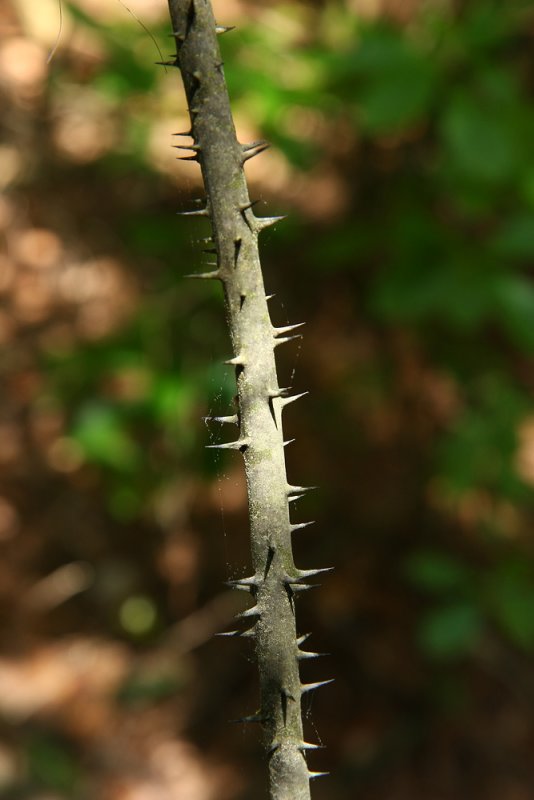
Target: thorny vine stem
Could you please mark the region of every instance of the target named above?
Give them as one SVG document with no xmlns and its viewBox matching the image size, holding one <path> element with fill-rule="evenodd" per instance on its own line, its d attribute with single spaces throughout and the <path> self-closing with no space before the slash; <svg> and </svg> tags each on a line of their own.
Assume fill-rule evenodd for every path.
<svg viewBox="0 0 534 800">
<path fill-rule="evenodd" d="M 250 628 L 229 635 L 254 637 L 260 678 L 261 712 L 246 720 L 262 723 L 269 766 L 271 800 L 310 800 L 309 779 L 320 774 L 309 771 L 305 753 L 316 746 L 304 742 L 301 709 L 302 696 L 326 682 L 302 685 L 299 674 L 299 661 L 317 656 L 300 649 L 305 637 L 297 638 L 295 616 L 295 596 L 311 586 L 306 582 L 324 570 L 297 570 L 292 553 L 291 533 L 306 525 L 290 523 L 289 504 L 307 489 L 287 484 L 282 419 L 283 408 L 301 396 L 292 396 L 278 385 L 274 348 L 294 338 L 294 326 L 276 328 L 271 324 L 258 250 L 259 233 L 280 219 L 256 217 L 249 196 L 244 170 L 244 163 L 267 147 L 263 141 L 245 145 L 238 142 L 232 116 L 217 36 L 227 30 L 216 25 L 209 0 L 168 0 L 177 57 L 165 65 L 180 67 L 191 119 L 191 130 L 180 135 L 192 135 L 194 144 L 180 148 L 191 151 L 185 158 L 199 161 L 207 194 L 206 208 L 188 213 L 209 217 L 212 227 L 213 250 L 217 260 L 214 271 L 195 277 L 222 281 L 228 321 L 234 354 L 228 363 L 235 367 L 238 393 L 238 415 L 219 419 L 240 426 L 237 441 L 214 446 L 239 450 L 244 458 L 248 492 L 253 576 L 233 582 L 234 587 L 249 590 L 255 604 L 239 616 L 253 623 Z"/>
</svg>

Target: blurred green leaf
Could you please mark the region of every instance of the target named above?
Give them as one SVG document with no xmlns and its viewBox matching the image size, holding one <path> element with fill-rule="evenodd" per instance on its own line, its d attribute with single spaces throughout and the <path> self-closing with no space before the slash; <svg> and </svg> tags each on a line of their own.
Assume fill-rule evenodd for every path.
<svg viewBox="0 0 534 800">
<path fill-rule="evenodd" d="M 73 436 L 80 445 L 86 458 L 102 465 L 126 472 L 132 472 L 138 465 L 142 456 L 138 446 L 127 432 L 118 411 L 102 404 L 92 403 L 83 408 L 74 427 Z"/>
<path fill-rule="evenodd" d="M 494 237 L 490 240 L 490 244 L 497 256 L 502 258 L 527 259 L 534 257 L 534 227 L 532 214 L 521 213 L 507 221 L 503 224 Z"/>
<path fill-rule="evenodd" d="M 481 614 L 475 606 L 464 601 L 447 604 L 424 613 L 420 622 L 418 637 L 422 650 L 429 656 L 440 659 L 449 659 L 468 655 L 475 647 L 483 629 Z"/>
<path fill-rule="evenodd" d="M 81 778 L 80 768 L 75 758 L 64 745 L 55 739 L 52 733 L 47 736 L 32 736 L 27 747 L 28 768 L 32 779 L 39 787 L 58 792 L 67 793 L 70 797 L 74 797 Z"/>
<path fill-rule="evenodd" d="M 335 84 L 337 92 L 358 111 L 357 117 L 369 134 L 394 133 L 420 120 L 428 111 L 435 92 L 437 79 L 433 63 L 428 60 L 428 54 L 419 51 L 399 29 L 383 24 L 362 28 L 360 42 L 346 53 L 330 56 L 325 62 L 325 79 L 330 85 Z"/>
<path fill-rule="evenodd" d="M 183 419 L 191 412 L 196 396 L 195 388 L 178 375 L 167 375 L 161 374 L 154 387 L 152 400 L 156 416 L 168 427 L 174 428 L 183 424 Z"/>
<path fill-rule="evenodd" d="M 530 352 L 534 351 L 534 284 L 528 277 L 519 275 L 508 275 L 500 277 L 496 294 L 497 309 L 503 327 L 518 346 Z"/>
<path fill-rule="evenodd" d="M 517 497 L 522 485 L 517 475 L 514 462 L 517 446 L 517 429 L 529 406 L 529 400 L 524 394 L 495 375 L 481 382 L 475 390 L 472 404 L 459 415 L 450 431 L 444 438 L 438 450 L 438 461 L 441 474 L 445 476 L 449 487 L 460 493 L 474 487 L 482 487 L 503 496 Z"/>
<path fill-rule="evenodd" d="M 410 581 L 419 588 L 433 594 L 444 594 L 456 591 L 463 592 L 471 586 L 473 577 L 471 570 L 457 559 L 438 552 L 428 551 L 422 551 L 414 554 L 406 561 L 404 571 Z"/>
<path fill-rule="evenodd" d="M 486 586 L 487 599 L 490 611 L 503 631 L 516 645 L 531 651 L 534 647 L 534 577 L 529 563 L 508 559 L 502 563 L 489 575 Z"/>
</svg>

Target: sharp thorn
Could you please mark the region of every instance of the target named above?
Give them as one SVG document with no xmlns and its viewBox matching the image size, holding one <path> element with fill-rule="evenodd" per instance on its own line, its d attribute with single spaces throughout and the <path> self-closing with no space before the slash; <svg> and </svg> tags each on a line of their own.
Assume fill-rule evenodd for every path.
<svg viewBox="0 0 534 800">
<path fill-rule="evenodd" d="M 298 495 L 293 495 L 288 497 L 288 503 L 291 503 L 296 501 L 304 497 L 304 494 L 296 494 Z"/>
<path fill-rule="evenodd" d="M 274 347 L 278 347 L 279 345 L 284 344 L 293 340 L 302 338 L 302 334 L 296 334 L 296 335 L 274 339 Z"/>
<path fill-rule="evenodd" d="M 289 396 L 282 398 L 281 403 L 281 407 L 283 408 L 288 405 L 292 403 L 309 394 L 309 391 L 306 391 L 295 395 Z"/>
<path fill-rule="evenodd" d="M 313 490 L 316 490 L 320 487 L 314 486 L 307 487 L 299 486 L 288 485 L 287 486 L 287 494 L 290 495 L 297 493 L 306 493 Z"/>
<path fill-rule="evenodd" d="M 295 324 L 281 327 L 274 327 L 273 330 L 275 336 L 283 335 L 301 327 L 307 323 L 304 322 Z"/>
<path fill-rule="evenodd" d="M 320 574 L 328 573 L 334 571 L 335 567 L 330 567 L 326 568 L 305 570 L 298 570 L 298 576 L 297 580 L 303 579 L 302 580 L 315 577 Z"/>
<path fill-rule="evenodd" d="M 206 449 L 229 449 L 240 450 L 249 446 L 249 439 L 240 439 L 233 442 L 211 445 L 206 445 Z"/>
<path fill-rule="evenodd" d="M 254 628 L 255 630 L 255 625 L 250 628 L 246 630 L 242 631 L 236 630 L 225 632 L 219 632 L 215 633 L 215 636 L 220 637 L 243 638 L 249 638 L 255 635 Z"/>
<path fill-rule="evenodd" d="M 257 140 L 248 144 L 241 144 L 241 147 L 244 152 L 254 149 L 255 149 L 261 146 L 269 146 L 269 143 L 265 140 Z"/>
<path fill-rule="evenodd" d="M 306 584 L 290 583 L 291 589 L 294 594 L 300 593 L 314 589 L 319 588 L 321 584 Z"/>
<path fill-rule="evenodd" d="M 246 153 L 245 151 L 242 156 L 242 163 L 244 164 L 249 160 L 260 154 L 270 147 L 270 143 L 264 143 L 263 145 L 259 146 L 255 149 L 248 149 Z"/>
<path fill-rule="evenodd" d="M 214 421 L 220 423 L 225 423 L 238 424 L 239 420 L 237 414 L 230 416 L 209 416 L 203 417 L 204 422 L 210 421 Z"/>
<path fill-rule="evenodd" d="M 196 155 L 188 156 L 184 156 L 176 157 L 176 160 L 189 161 L 198 161 L 198 155 L 194 154 Z"/>
<path fill-rule="evenodd" d="M 206 280 L 210 279 L 223 280 L 220 270 L 216 270 L 211 272 L 192 274 L 187 274 L 183 276 L 184 278 Z"/>
<path fill-rule="evenodd" d="M 300 648 L 300 645 L 304 643 L 311 635 L 311 633 L 306 633 L 297 638 L 297 644 Z"/>
<path fill-rule="evenodd" d="M 216 34 L 221 35 L 231 31 L 234 30 L 236 26 L 226 26 L 216 25 Z"/>
<path fill-rule="evenodd" d="M 266 295 L 266 297 L 265 298 L 267 302 L 271 300 L 271 299 L 275 297 L 275 294 L 269 294 L 271 295 Z"/>
<path fill-rule="evenodd" d="M 171 145 L 172 148 L 175 149 L 190 150 L 196 152 L 200 152 L 201 148 L 200 145 L 192 144 L 194 145 Z"/>
<path fill-rule="evenodd" d="M 243 366 L 246 364 L 246 360 L 242 354 L 240 354 L 230 359 L 223 362 L 225 365 L 236 366 Z"/>
<path fill-rule="evenodd" d="M 253 625 L 251 628 L 246 630 L 241 633 L 241 637 L 244 638 L 252 638 L 256 635 L 255 633 L 255 629 L 256 625 Z"/>
<path fill-rule="evenodd" d="M 255 225 L 257 230 L 260 231 L 271 226 L 276 224 L 281 221 L 287 218 L 287 215 L 280 215 L 282 216 L 277 216 L 261 218 L 255 218 Z"/>
<path fill-rule="evenodd" d="M 229 580 L 224 583 L 230 588 L 243 589 L 250 590 L 258 585 L 259 581 L 255 576 L 251 576 L 253 577 L 241 579 Z"/>
<path fill-rule="evenodd" d="M 174 136 L 186 136 L 188 137 L 193 135 L 193 134 L 192 130 L 188 130 L 190 131 L 172 133 L 171 135 Z"/>
<path fill-rule="evenodd" d="M 308 651 L 298 651 L 297 658 L 299 661 L 304 660 L 313 659 L 326 656 L 327 654 L 323 653 L 319 653 Z"/>
<path fill-rule="evenodd" d="M 292 439 L 286 440 L 283 442 L 283 446 L 284 448 L 288 446 L 289 444 L 293 443 L 296 439 L 294 438 Z"/>
<path fill-rule="evenodd" d="M 272 398 L 286 397 L 288 392 L 291 390 L 291 387 L 281 387 L 274 390 L 270 390 L 269 393 L 269 397 Z"/>
<path fill-rule="evenodd" d="M 177 215 L 184 216 L 203 216 L 207 217 L 211 216 L 207 207 L 202 209 L 196 209 L 192 211 L 187 211 L 177 212 Z"/>
<path fill-rule="evenodd" d="M 243 585 L 235 581 L 225 581 L 224 583 L 228 588 L 238 590 L 245 591 L 251 593 L 252 587 L 248 585 Z"/>
<path fill-rule="evenodd" d="M 310 522 L 305 522 L 301 523 L 291 524 L 290 529 L 291 527 L 291 532 L 292 532 L 303 529 L 312 525 L 315 524 L 315 521 L 308 521 Z"/>
<path fill-rule="evenodd" d="M 317 689 L 327 685 L 334 682 L 335 679 L 328 679 L 328 680 L 311 683 L 301 685 L 301 693 L 303 694 Z"/>
<path fill-rule="evenodd" d="M 305 742 L 303 742 L 299 745 L 298 749 L 303 752 L 306 751 L 311 751 L 315 750 L 324 749 L 324 745 Z"/>
<path fill-rule="evenodd" d="M 260 617 L 261 613 L 257 605 L 252 607 L 241 612 L 236 615 L 236 619 L 246 619 L 252 617 Z"/>
<path fill-rule="evenodd" d="M 258 204 L 260 200 L 256 200 L 254 201 L 250 201 L 246 203 L 242 204 L 239 205 L 239 209 L 242 213 L 252 208 Z"/>
<path fill-rule="evenodd" d="M 308 776 L 310 780 L 321 777 L 325 776 L 329 776 L 331 774 L 328 772 L 323 772 L 315 771 L 317 772 L 309 771 L 308 772 Z"/>
</svg>

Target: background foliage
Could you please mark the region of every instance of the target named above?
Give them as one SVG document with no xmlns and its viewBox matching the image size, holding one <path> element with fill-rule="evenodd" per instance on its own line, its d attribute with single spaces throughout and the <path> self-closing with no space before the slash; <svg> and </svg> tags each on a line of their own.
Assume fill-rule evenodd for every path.
<svg viewBox="0 0 534 800">
<path fill-rule="evenodd" d="M 289 477 L 322 486 L 316 497 L 303 499 L 294 519 L 317 518 L 296 543 L 299 566 L 337 564 L 337 571 L 300 609 L 301 630 L 314 630 L 314 649 L 333 654 L 320 665 L 305 665 L 307 679 L 338 676 L 307 712 L 308 737 L 329 745 L 312 765 L 336 770 L 333 779 L 314 787 L 316 798 L 523 800 L 532 794 L 534 591 L 533 513 L 534 459 L 534 223 L 533 3 L 523 0 L 337 0 L 255 3 L 215 2 L 220 22 L 238 27 L 221 40 L 241 140 L 269 138 L 273 148 L 247 166 L 253 193 L 271 213 L 289 212 L 289 219 L 265 237 L 265 271 L 275 324 L 307 321 L 305 341 L 281 355 L 280 376 L 311 396 L 287 416 Z M 47 64 L 58 30 L 59 8 L 54 0 L 9 0 L 0 11 L 1 170 L 0 335 L 0 536 L 1 558 L 0 788 L 6 798 L 137 800 L 246 800 L 266 790 L 256 731 L 229 726 L 226 720 L 253 712 L 256 700 L 254 668 L 244 647 L 211 638 L 228 624 L 240 602 L 222 584 L 246 569 L 248 558 L 245 485 L 237 459 L 222 460 L 203 447 L 221 436 L 200 418 L 231 409 L 234 391 L 220 290 L 181 280 L 200 265 L 206 228 L 174 216 L 203 196 L 197 167 L 174 159 L 172 133 L 188 127 L 179 76 L 152 63 L 170 48 L 164 0 L 130 0 L 128 6 L 154 37 L 117 0 L 65 0 L 59 46 Z"/>
</svg>

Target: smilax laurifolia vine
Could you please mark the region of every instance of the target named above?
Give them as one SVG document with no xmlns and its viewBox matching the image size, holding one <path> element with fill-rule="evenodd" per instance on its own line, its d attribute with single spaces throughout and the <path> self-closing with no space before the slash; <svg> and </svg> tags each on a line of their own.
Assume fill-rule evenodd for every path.
<svg viewBox="0 0 534 800">
<path fill-rule="evenodd" d="M 216 24 L 209 0 L 169 0 L 169 8 L 177 55 L 166 64 L 181 69 L 192 128 L 176 136 L 192 137 L 193 143 L 177 146 L 191 153 L 183 157 L 199 162 L 207 195 L 205 207 L 185 214 L 204 216 L 210 219 L 212 232 L 209 251 L 217 258 L 212 271 L 194 277 L 222 282 L 233 355 L 227 363 L 235 367 L 238 403 L 237 414 L 216 419 L 239 431 L 233 442 L 211 446 L 239 451 L 243 456 L 247 482 L 253 575 L 232 582 L 233 587 L 249 592 L 255 603 L 240 615 L 245 627 L 227 635 L 254 638 L 260 679 L 261 704 L 259 712 L 245 720 L 261 722 L 268 756 L 271 800 L 310 800 L 310 779 L 323 774 L 309 770 L 306 752 L 319 746 L 304 741 L 301 705 L 303 695 L 330 681 L 302 684 L 300 677 L 299 662 L 319 655 L 302 649 L 304 638 L 297 635 L 295 615 L 295 597 L 310 587 L 309 581 L 326 569 L 297 569 L 292 552 L 292 534 L 312 523 L 291 523 L 290 504 L 304 494 L 308 488 L 288 484 L 284 455 L 283 408 L 303 396 L 279 387 L 274 350 L 297 336 L 298 324 L 275 328 L 271 323 L 257 243 L 261 232 L 281 218 L 256 216 L 246 183 L 244 163 L 264 150 L 267 142 L 238 143 L 233 121 L 217 35 L 228 30 Z"/>
</svg>

